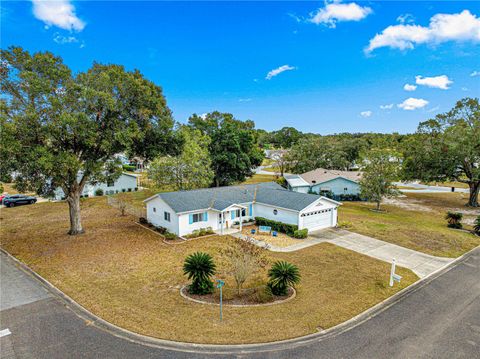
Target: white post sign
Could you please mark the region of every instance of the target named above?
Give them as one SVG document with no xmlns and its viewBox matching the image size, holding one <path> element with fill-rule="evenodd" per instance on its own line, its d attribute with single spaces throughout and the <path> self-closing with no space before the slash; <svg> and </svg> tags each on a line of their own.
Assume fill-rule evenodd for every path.
<svg viewBox="0 0 480 359">
<path fill-rule="evenodd" d="M 395 259 L 392 259 L 392 263 L 390 276 L 390 280 L 389 285 L 392 287 L 395 281 L 399 283 L 402 277 L 400 275 L 396 274 L 395 275 L 396 263 Z"/>
</svg>

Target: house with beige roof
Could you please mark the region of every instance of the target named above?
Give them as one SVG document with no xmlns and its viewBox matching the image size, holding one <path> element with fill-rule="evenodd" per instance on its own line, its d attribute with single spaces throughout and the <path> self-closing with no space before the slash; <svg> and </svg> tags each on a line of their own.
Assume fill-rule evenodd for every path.
<svg viewBox="0 0 480 359">
<path fill-rule="evenodd" d="M 285 177 L 288 185 L 288 189 L 292 191 L 304 193 L 314 192 L 320 194 L 320 193 L 331 192 L 334 196 L 349 195 L 358 195 L 360 192 L 359 182 L 363 173 L 360 171 L 350 171 L 330 170 L 319 168 L 312 171 L 307 172 L 300 175 L 290 175 Z"/>
</svg>

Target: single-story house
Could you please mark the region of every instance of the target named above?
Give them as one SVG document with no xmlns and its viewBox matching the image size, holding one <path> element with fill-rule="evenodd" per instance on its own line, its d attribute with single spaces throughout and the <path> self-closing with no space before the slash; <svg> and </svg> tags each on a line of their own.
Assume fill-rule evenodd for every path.
<svg viewBox="0 0 480 359">
<path fill-rule="evenodd" d="M 90 183 L 85 184 L 82 194 L 82 196 L 87 197 L 94 197 L 99 189 L 103 190 L 103 194 L 108 195 L 123 192 L 129 192 L 138 190 L 137 177 L 136 175 L 123 172 L 116 181 L 111 181 L 103 183 L 102 182 L 94 184 Z M 61 188 L 57 188 L 54 192 L 54 200 L 61 200 L 65 198 L 65 194 Z"/>
<path fill-rule="evenodd" d="M 326 192 L 331 192 L 335 195 L 358 195 L 360 192 L 360 187 L 359 182 L 363 174 L 361 171 L 350 171 L 330 170 L 319 168 L 312 171 L 307 172 L 300 175 L 290 175 L 285 177 L 287 184 L 287 188 L 292 191 L 306 193 L 313 192 L 318 194 Z"/>
<path fill-rule="evenodd" d="M 310 231 L 337 226 L 337 209 L 340 203 L 330 199 L 310 194 L 289 191 L 274 182 L 265 182 L 267 183 L 221 187 L 184 191 L 160 193 L 145 200 L 147 212 L 147 220 L 154 225 L 164 227 L 169 231 L 180 236 L 189 234 L 196 230 L 209 227 L 220 233 L 238 223 L 241 230 L 243 220 L 253 219 L 255 217 L 261 217 L 285 223 L 297 225 L 300 230 L 306 228 Z"/>
</svg>

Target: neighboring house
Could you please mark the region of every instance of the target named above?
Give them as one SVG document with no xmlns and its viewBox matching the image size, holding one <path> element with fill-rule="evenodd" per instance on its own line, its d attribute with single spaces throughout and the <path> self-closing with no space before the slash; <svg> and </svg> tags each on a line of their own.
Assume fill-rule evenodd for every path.
<svg viewBox="0 0 480 359">
<path fill-rule="evenodd" d="M 273 161 L 277 161 L 281 158 L 287 153 L 288 153 L 288 150 L 285 150 L 279 149 L 277 150 L 264 150 L 265 158 L 275 160 Z"/>
<path fill-rule="evenodd" d="M 292 191 L 305 193 L 312 192 L 317 193 L 332 192 L 335 196 L 348 194 L 353 195 L 358 195 L 360 192 L 359 180 L 361 179 L 363 173 L 360 171 L 349 171 L 329 170 L 320 168 L 300 175 L 290 175 L 285 177 L 288 185 L 288 189 Z"/>
<path fill-rule="evenodd" d="M 299 229 L 307 228 L 311 231 L 336 226 L 337 222 L 337 208 L 340 203 L 327 198 L 314 195 L 289 191 L 274 182 L 256 184 L 210 188 L 186 191 L 160 193 L 145 200 L 147 209 L 147 220 L 154 225 L 165 227 L 171 232 L 181 236 L 189 234 L 195 230 L 209 227 L 221 233 L 237 222 L 240 227 L 243 220 L 261 217 L 285 223 L 298 225 Z"/>
<path fill-rule="evenodd" d="M 138 190 L 137 180 L 137 176 L 133 174 L 126 173 L 122 173 L 117 180 L 105 183 L 99 183 L 95 184 L 87 183 L 84 187 L 82 194 L 82 196 L 87 197 L 91 197 L 95 196 L 97 190 L 101 189 L 105 195 L 108 195 L 123 192 L 130 192 Z M 54 200 L 60 200 L 65 199 L 65 194 L 61 188 L 57 188 L 54 193 Z"/>
</svg>

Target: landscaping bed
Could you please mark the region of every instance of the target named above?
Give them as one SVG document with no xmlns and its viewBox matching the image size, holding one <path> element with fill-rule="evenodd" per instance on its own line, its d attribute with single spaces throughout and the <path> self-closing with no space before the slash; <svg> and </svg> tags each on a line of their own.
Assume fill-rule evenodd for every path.
<svg viewBox="0 0 480 359">
<path fill-rule="evenodd" d="M 248 226 L 243 228 L 241 233 L 244 235 L 269 244 L 280 247 L 287 247 L 296 244 L 300 243 L 304 240 L 300 239 L 296 239 L 289 236 L 281 232 L 277 232 L 277 237 L 275 237 L 270 233 L 259 233 L 258 226 Z M 255 229 L 256 233 L 252 235 L 251 233 L 251 229 Z"/>
<path fill-rule="evenodd" d="M 392 288 L 388 285 L 390 264 L 330 244 L 324 243 L 291 253 L 276 253 L 265 251 L 270 264 L 261 272 L 252 277 L 244 284 L 244 288 L 258 287 L 266 282 L 267 271 L 274 261 L 285 260 L 298 266 L 302 280 L 296 287 L 297 294 L 293 299 L 280 305 L 240 307 L 224 306 L 222 323 L 218 320 L 218 306 L 195 303 L 181 298 L 178 291 L 188 281 L 183 272 L 183 264 L 186 256 L 199 251 L 211 254 L 220 271 L 214 275 L 214 279 L 221 278 L 225 280 L 225 288 L 236 288 L 230 273 L 224 271 L 222 252 L 234 239 L 228 236 L 209 237 L 186 241 L 183 245 L 166 245 L 157 234 L 139 226 L 131 216 L 121 216 L 118 210 L 110 206 L 100 197 L 81 201 L 83 227 L 86 233 L 78 236 L 68 236 L 68 207 L 66 203 L 43 203 L 0 211 L 0 243 L 3 248 L 30 267 L 90 311 L 113 324 L 141 334 L 164 339 L 196 343 L 237 344 L 282 340 L 316 332 L 318 327 L 328 328 L 350 319 L 409 285 L 418 279 L 410 270 L 396 267 L 403 280 Z"/>
<path fill-rule="evenodd" d="M 284 296 L 278 296 L 269 294 L 266 287 L 260 287 L 242 290 L 240 295 L 236 293 L 235 289 L 228 290 L 223 293 L 222 304 L 224 305 L 239 306 L 249 306 L 285 303 L 288 299 L 292 299 L 296 292 L 293 288 L 289 287 L 288 290 L 288 294 Z M 188 287 L 184 286 L 180 290 L 183 296 L 205 304 L 220 304 L 220 294 L 218 288 L 214 293 L 205 295 L 199 295 L 188 293 Z"/>
</svg>

